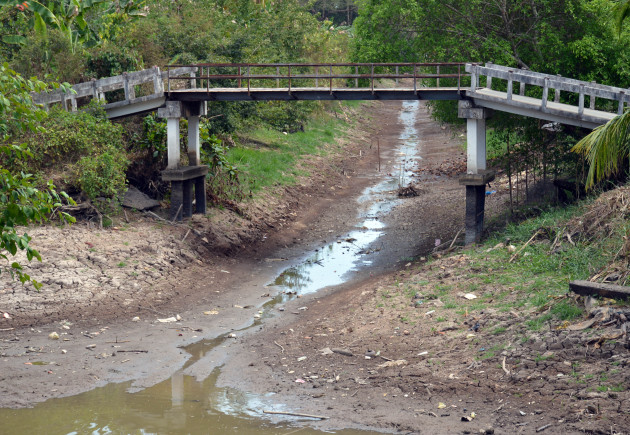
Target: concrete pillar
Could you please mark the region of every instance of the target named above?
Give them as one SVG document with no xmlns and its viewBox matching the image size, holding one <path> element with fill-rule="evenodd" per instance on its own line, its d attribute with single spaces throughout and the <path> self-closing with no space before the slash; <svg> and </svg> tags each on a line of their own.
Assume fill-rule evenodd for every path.
<svg viewBox="0 0 630 435">
<path fill-rule="evenodd" d="M 477 119 L 475 118 L 467 118 L 467 174 L 476 174 L 486 169 L 486 122 L 484 118 Z M 484 109 L 476 109 L 480 111 Z"/>
<path fill-rule="evenodd" d="M 200 116 L 190 116 L 188 119 L 188 150 L 189 166 L 196 166 L 201 164 L 200 159 L 200 137 L 199 132 Z"/>
<path fill-rule="evenodd" d="M 192 206 L 193 184 L 194 186 L 193 180 L 188 179 L 188 180 L 183 181 L 183 206 L 182 217 L 192 217 Z"/>
<path fill-rule="evenodd" d="M 182 113 L 181 103 L 177 101 L 167 101 L 165 107 L 158 109 L 158 117 L 165 118 L 167 119 L 167 150 L 168 158 L 167 169 L 177 169 L 180 165 L 180 133 L 179 124 Z"/>
<path fill-rule="evenodd" d="M 208 166 L 202 165 L 196 166 L 187 166 L 174 169 L 167 169 L 162 172 L 162 180 L 171 182 L 171 219 L 182 220 L 182 218 L 192 216 L 193 212 L 193 190 L 196 203 L 194 213 L 205 214 L 206 210 L 206 202 L 205 179 L 209 169 Z"/>
<path fill-rule="evenodd" d="M 200 214 L 205 214 L 207 206 L 205 183 L 205 175 L 195 178 L 195 201 L 196 205 L 195 209 L 195 213 Z"/>
<path fill-rule="evenodd" d="M 466 186 L 466 210 L 465 225 L 466 229 L 465 238 L 465 244 L 468 245 L 479 241 L 483 230 L 485 199 L 485 185 L 480 186 Z"/>
<path fill-rule="evenodd" d="M 168 158 L 167 169 L 177 169 L 180 165 L 180 130 L 179 126 L 180 120 L 179 118 L 167 118 L 167 150 Z"/>
<path fill-rule="evenodd" d="M 184 182 L 179 180 L 171 180 L 171 199 L 170 220 L 176 220 L 181 221 L 183 216 L 182 212 L 184 201 Z"/>
<path fill-rule="evenodd" d="M 490 110 L 474 107 L 473 101 L 463 100 L 459 102 L 458 116 L 467 119 L 467 174 L 460 178 L 460 184 L 465 185 L 466 189 L 465 243 L 470 244 L 479 241 L 483 230 L 486 184 L 494 179 L 494 174 L 486 169 L 486 120 L 491 114 Z"/>
</svg>

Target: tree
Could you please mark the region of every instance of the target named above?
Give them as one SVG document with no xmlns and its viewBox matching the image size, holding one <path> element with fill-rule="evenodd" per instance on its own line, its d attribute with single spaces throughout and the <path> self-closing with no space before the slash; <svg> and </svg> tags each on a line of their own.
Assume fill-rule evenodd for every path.
<svg viewBox="0 0 630 435">
<path fill-rule="evenodd" d="M 49 27 L 62 31 L 70 42 L 73 51 L 80 46 L 96 46 L 104 39 L 110 39 L 113 35 L 113 29 L 119 29 L 122 23 L 129 19 L 146 15 L 145 5 L 147 0 L 136 1 L 132 0 L 52 0 L 45 3 L 33 0 L 29 0 L 16 4 L 16 0 L 0 0 L 0 6 L 12 4 L 22 12 L 31 15 L 31 27 L 36 33 L 45 38 Z M 27 39 L 22 35 L 10 35 L 3 38 L 4 43 L 25 44 Z"/>
<path fill-rule="evenodd" d="M 630 0 L 622 0 L 617 5 L 614 10 L 614 15 L 615 25 L 617 32 L 617 34 L 620 38 L 622 30 L 624 21 L 630 16 Z"/>
<path fill-rule="evenodd" d="M 35 187 L 32 175 L 22 172 L 14 174 L 8 169 L 16 159 L 23 159 L 31 153 L 22 146 L 7 144 L 12 136 L 24 130 L 38 130 L 39 121 L 46 115 L 43 110 L 34 105 L 30 93 L 46 90 L 48 86 L 40 81 L 24 79 L 6 64 L 0 65 L 0 134 L 3 142 L 0 146 L 0 260 L 6 261 L 9 265 L 0 265 L 0 274 L 4 270 L 8 270 L 12 277 L 16 277 L 23 283 L 31 281 L 36 288 L 42 286 L 24 272 L 19 262 L 10 260 L 20 251 L 24 251 L 29 262 L 34 258 L 41 260 L 40 254 L 28 244 L 31 239 L 26 232 L 18 234 L 19 227 L 31 223 L 47 221 L 55 215 L 68 222 L 74 222 L 74 218 L 58 210 L 63 200 L 73 202 L 65 193 L 57 193 L 52 183 L 48 183 L 46 188 L 42 190 Z"/>
<path fill-rule="evenodd" d="M 617 116 L 605 124 L 596 128 L 592 132 L 577 143 L 572 150 L 584 156 L 589 164 L 589 169 L 586 184 L 587 189 L 592 188 L 598 182 L 619 174 L 623 168 L 623 162 L 628 160 L 630 156 L 630 111 L 626 111 L 624 114 Z"/>
</svg>

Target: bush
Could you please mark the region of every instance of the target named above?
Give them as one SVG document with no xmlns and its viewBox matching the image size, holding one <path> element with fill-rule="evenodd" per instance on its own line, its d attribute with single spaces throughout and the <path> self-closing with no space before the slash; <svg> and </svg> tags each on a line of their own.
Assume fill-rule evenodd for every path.
<svg viewBox="0 0 630 435">
<path fill-rule="evenodd" d="M 14 159 L 8 162 L 6 156 L 1 163 L 16 175 L 21 172 L 32 173 L 41 186 L 44 180 L 53 179 L 55 183 L 69 192 L 83 190 L 91 199 L 100 196 L 112 197 L 125 186 L 125 172 L 128 164 L 126 158 L 122 127 L 107 120 L 101 107 L 96 103 L 91 103 L 84 112 L 68 113 L 61 109 L 52 109 L 42 124 L 43 130 L 27 133 L 15 138 L 14 143 L 24 144 L 30 150 L 30 154 L 21 159 Z M 106 168 L 110 163 L 112 168 Z"/>
<path fill-rule="evenodd" d="M 85 55 L 80 51 L 73 52 L 67 36 L 58 30 L 51 30 L 48 34 L 48 39 L 35 35 L 30 35 L 26 42 L 12 59 L 11 63 L 14 69 L 26 77 L 50 78 L 62 82 L 78 83 L 83 79 L 85 68 Z"/>
<path fill-rule="evenodd" d="M 83 156 L 99 154 L 112 147 L 121 147 L 123 142 L 123 134 L 122 129 L 119 125 L 113 124 L 104 117 L 102 110 L 92 104 L 88 110 L 74 113 L 69 113 L 60 108 L 51 109 L 47 118 L 42 122 L 43 131 L 29 133 L 17 138 L 16 143 L 25 143 L 31 152 L 32 157 L 22 161 L 13 169 L 35 173 L 48 170 L 57 171 L 77 161 Z"/>
<path fill-rule="evenodd" d="M 127 185 L 126 172 L 129 163 L 123 151 L 117 148 L 112 147 L 99 155 L 91 156 L 86 156 L 80 159 L 74 167 L 76 183 L 81 190 L 92 200 L 100 197 L 115 198 L 124 193 Z"/>
</svg>

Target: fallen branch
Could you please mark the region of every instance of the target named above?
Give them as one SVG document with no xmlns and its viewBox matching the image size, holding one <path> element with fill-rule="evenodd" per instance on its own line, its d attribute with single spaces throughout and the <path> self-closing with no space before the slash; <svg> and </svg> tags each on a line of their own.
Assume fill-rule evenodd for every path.
<svg viewBox="0 0 630 435">
<path fill-rule="evenodd" d="M 299 417 L 303 417 L 321 419 L 326 419 L 330 418 L 326 416 L 322 416 L 307 414 L 290 412 L 274 411 L 264 410 L 263 413 L 267 414 L 282 415 L 286 415 Z"/>
<path fill-rule="evenodd" d="M 178 209 L 178 210 L 175 215 L 172 221 L 171 220 L 171 224 L 175 224 L 180 213 L 183 207 L 183 204 L 181 204 Z"/>
<path fill-rule="evenodd" d="M 189 229 L 184 236 L 181 241 L 183 243 L 191 231 L 191 229 Z"/>
<path fill-rule="evenodd" d="M 502 363 L 502 367 L 504 371 L 508 376 L 510 375 L 510 371 L 506 368 L 506 357 L 504 356 Z"/>
<path fill-rule="evenodd" d="M 538 229 L 527 242 L 510 258 L 509 263 L 513 262 L 513 261 L 520 253 L 521 252 L 539 235 L 541 231 L 539 230 Z"/>
<path fill-rule="evenodd" d="M 282 354 L 284 351 L 284 350 L 283 346 L 278 343 L 275 341 L 274 340 L 274 344 L 281 348 Z"/>
<path fill-rule="evenodd" d="M 449 249 L 451 249 L 455 243 L 457 239 L 460 234 L 464 229 L 464 227 L 462 227 L 457 233 L 451 243 L 449 247 Z"/>
</svg>

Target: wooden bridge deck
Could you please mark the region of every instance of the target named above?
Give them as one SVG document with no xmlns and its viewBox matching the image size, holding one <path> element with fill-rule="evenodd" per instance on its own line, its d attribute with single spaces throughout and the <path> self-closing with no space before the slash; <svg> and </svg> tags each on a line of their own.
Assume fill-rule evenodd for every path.
<svg viewBox="0 0 630 435">
<path fill-rule="evenodd" d="M 459 100 L 465 98 L 465 89 L 447 87 L 435 88 L 421 87 L 416 89 L 410 88 L 331 88 L 318 87 L 274 88 L 237 88 L 186 89 L 174 90 L 166 93 L 169 100 L 180 101 L 267 101 L 280 100 L 284 101 L 299 100 L 413 100 Z"/>
</svg>

